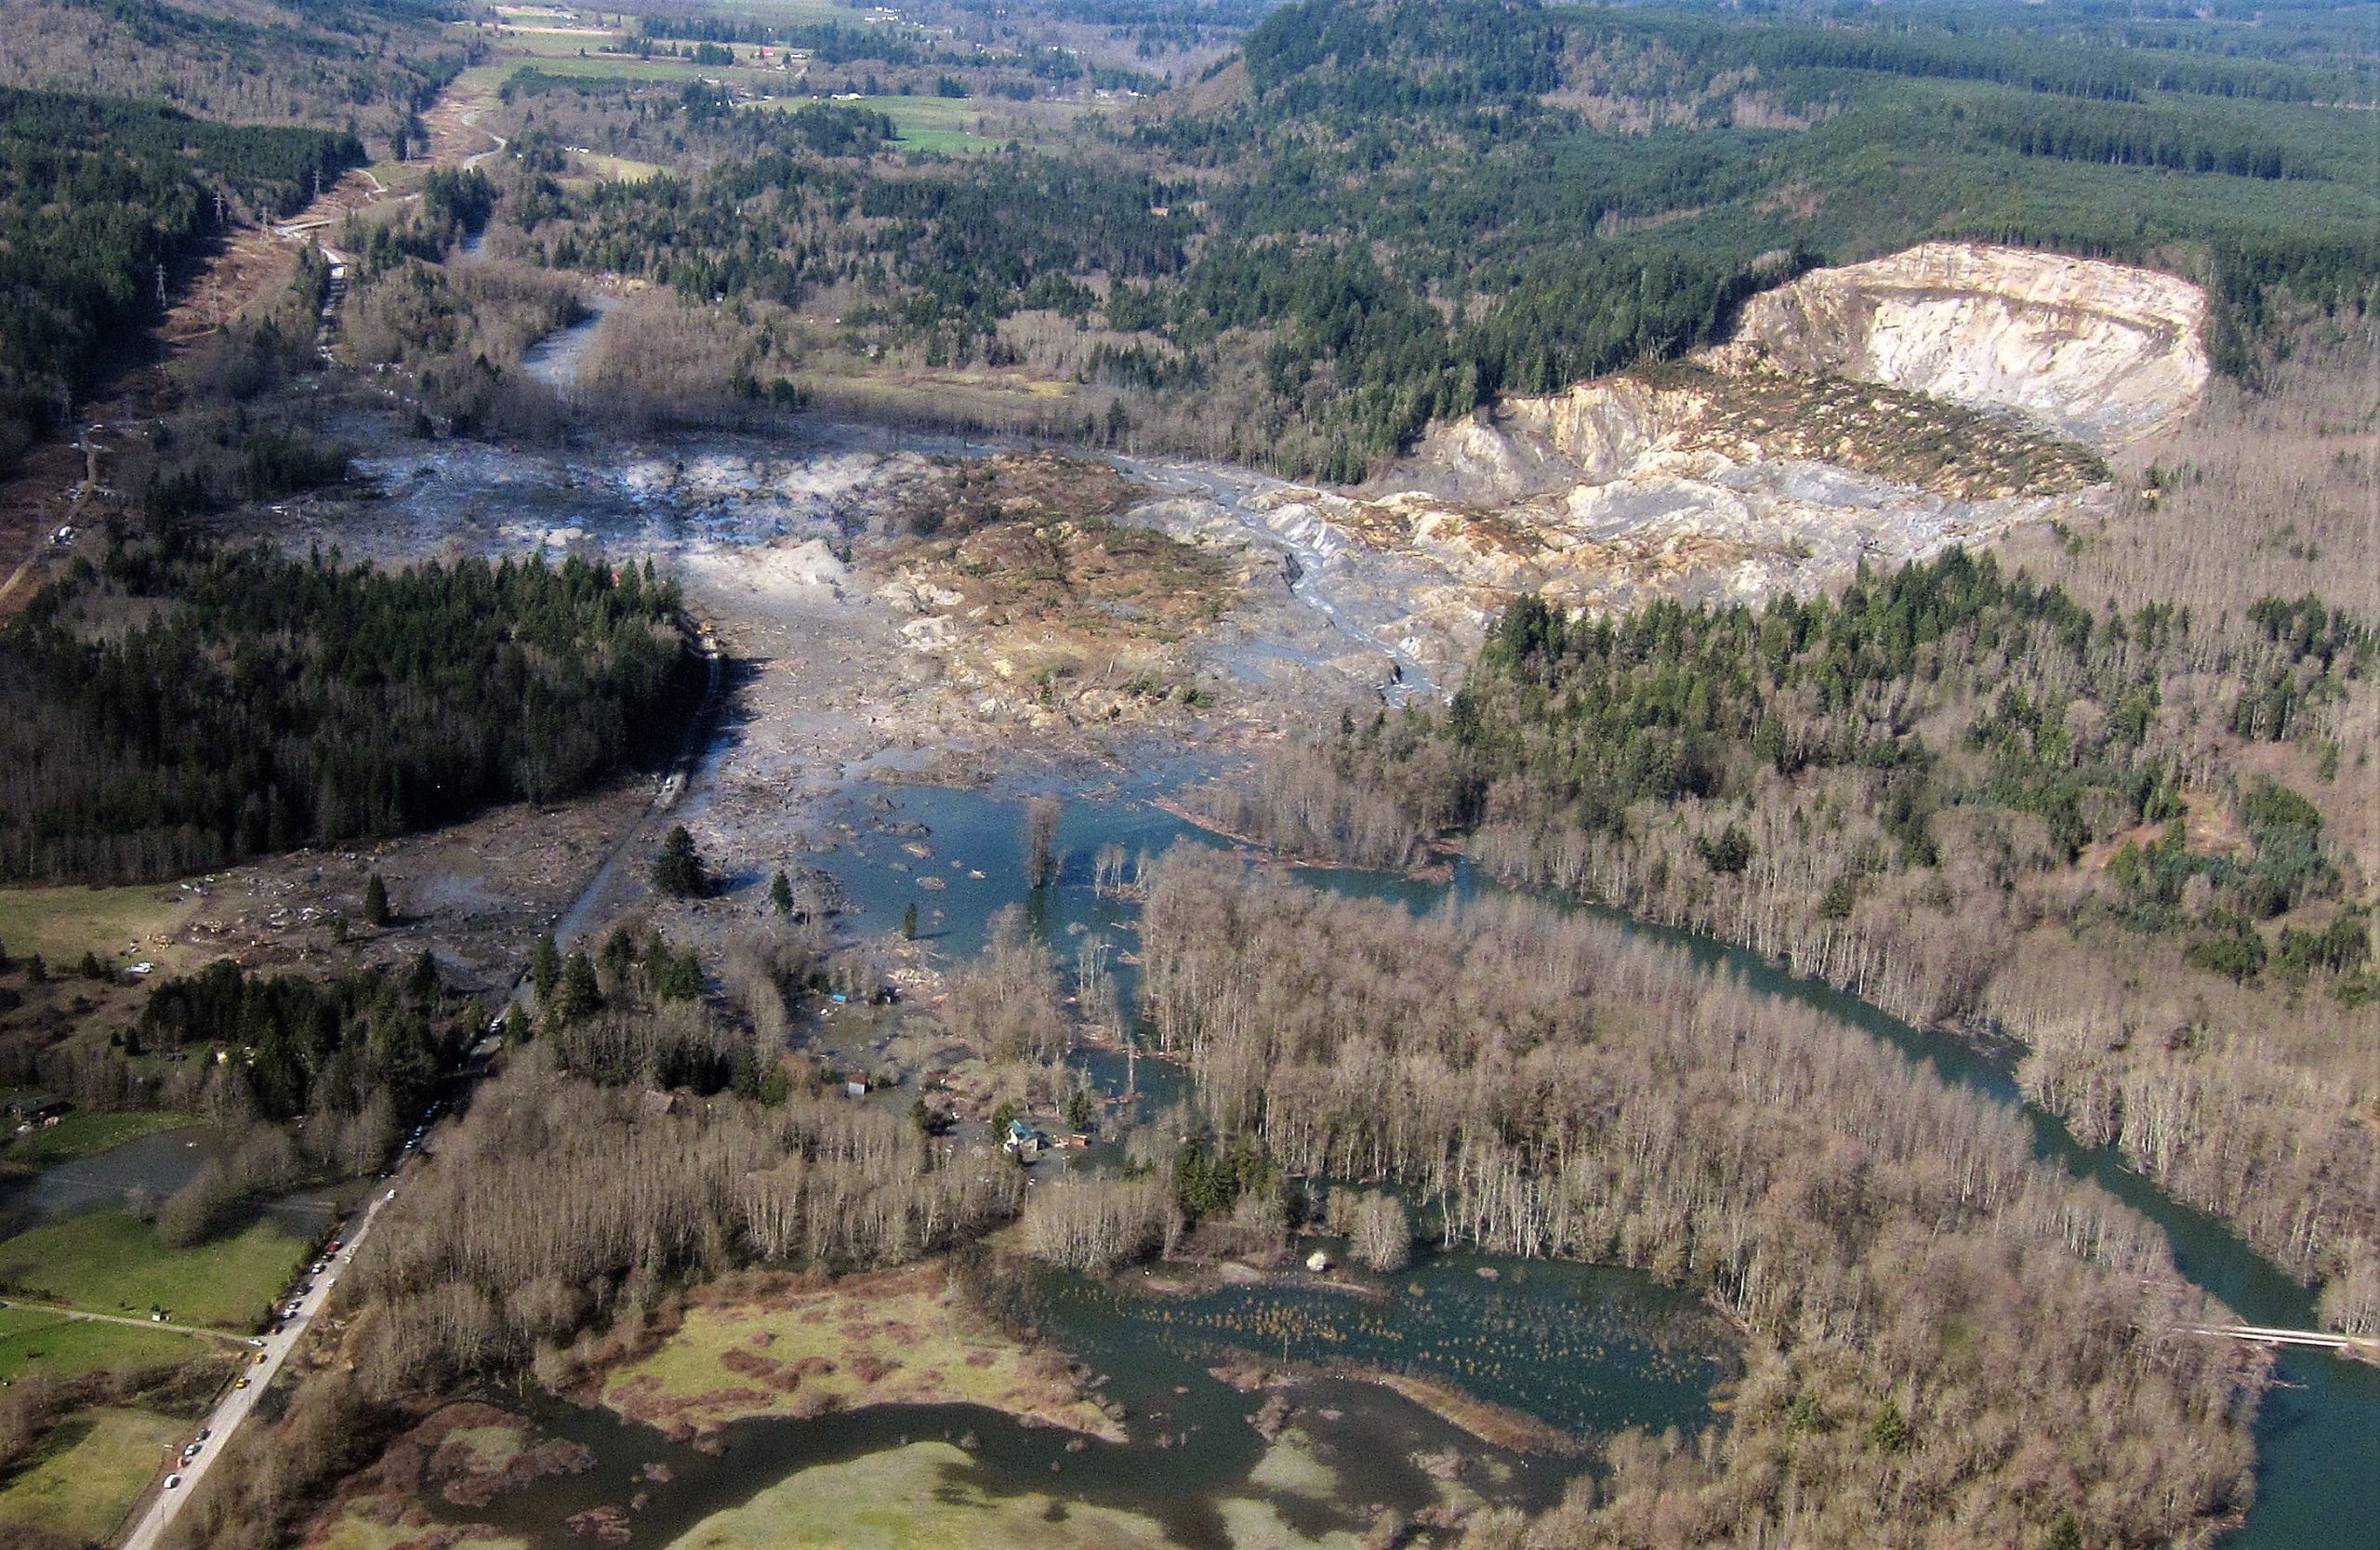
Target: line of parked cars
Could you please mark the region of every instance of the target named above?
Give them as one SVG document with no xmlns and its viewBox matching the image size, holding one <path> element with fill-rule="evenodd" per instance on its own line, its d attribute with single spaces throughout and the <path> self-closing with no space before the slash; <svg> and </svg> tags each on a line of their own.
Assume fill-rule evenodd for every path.
<svg viewBox="0 0 2380 1550">
<path fill-rule="evenodd" d="M 304 1299 L 313 1292 L 318 1278 L 324 1275 L 346 1246 L 343 1239 L 329 1239 L 321 1254 L 307 1268 L 286 1302 L 276 1310 L 277 1317 L 269 1323 L 267 1336 L 280 1335 L 303 1311 Z M 183 1471 L 193 1462 L 211 1435 L 211 1429 L 203 1427 L 178 1455 L 176 1466 L 162 1482 L 166 1490 L 178 1490 L 183 1482 Z M 443 1101 L 429 1106 L 402 1146 L 397 1166 L 415 1153 L 443 1108 Z M 252 1387 L 252 1377 L 244 1373 L 233 1380 L 235 1391 Z M 254 1365 L 262 1365 L 270 1359 L 270 1351 L 259 1349 L 254 1354 Z M 390 1178 L 394 1168 L 381 1171 L 381 1179 Z M 383 1199 L 393 1199 L 396 1192 L 392 1187 Z"/>
</svg>

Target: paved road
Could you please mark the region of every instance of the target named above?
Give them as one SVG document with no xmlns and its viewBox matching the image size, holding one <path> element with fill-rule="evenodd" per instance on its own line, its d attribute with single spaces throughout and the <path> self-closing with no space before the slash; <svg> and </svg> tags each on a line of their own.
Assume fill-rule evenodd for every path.
<svg viewBox="0 0 2380 1550">
<path fill-rule="evenodd" d="M 261 1396 L 295 1348 L 305 1337 L 396 1186 L 384 1182 L 353 1223 L 341 1249 L 321 1275 L 313 1278 L 313 1290 L 301 1299 L 298 1315 L 284 1321 L 282 1332 L 255 1342 L 264 1359 L 242 1370 L 250 1386 L 228 1388 L 202 1425 L 212 1433 L 195 1458 L 180 1468 L 181 1485 L 174 1490 L 158 1490 L 124 1544 L 124 1550 L 152 1550 L 240 1425 L 248 1418 Z"/>
</svg>

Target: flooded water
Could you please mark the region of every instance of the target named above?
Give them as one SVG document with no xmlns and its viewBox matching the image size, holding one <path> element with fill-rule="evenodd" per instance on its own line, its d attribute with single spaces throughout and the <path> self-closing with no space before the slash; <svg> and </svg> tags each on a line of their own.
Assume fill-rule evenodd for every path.
<svg viewBox="0 0 2380 1550">
<path fill-rule="evenodd" d="M 1430 1255 L 1394 1276 L 1359 1274 L 1342 1265 L 1326 1278 L 1299 1275 L 1221 1287 L 1191 1296 L 1148 1295 L 1129 1274 L 1110 1282 L 1052 1274 L 1033 1289 L 1030 1305 L 1058 1343 L 1115 1378 L 1105 1392 L 1140 1415 L 1166 1410 L 1196 1413 L 1205 1400 L 1167 1397 L 1180 1368 L 1201 1371 L 1242 1353 L 1268 1362 L 1405 1373 L 1438 1382 L 1582 1438 L 1606 1437 L 1630 1427 L 1694 1433 L 1715 1423 L 1712 1390 L 1738 1373 L 1735 1339 L 1725 1322 L 1693 1296 L 1628 1270 L 1462 1252 Z M 1541 1463 L 1540 1474 L 1567 1475 L 1574 1466 Z"/>
<path fill-rule="evenodd" d="M 755 1420 L 726 1427 L 715 1456 L 612 1417 L 527 1394 L 500 1398 L 594 1454 L 587 1474 L 541 1479 L 481 1511 L 431 1507 L 454 1522 L 485 1522 L 542 1546 L 576 1543 L 563 1520 L 639 1495 L 638 1542 L 661 1543 L 799 1472 L 921 1440 L 969 1440 L 969 1483 L 994 1496 L 1038 1490 L 1153 1518 L 1185 1547 L 1230 1544 L 1229 1517 L 1253 1504 L 1301 1535 L 1364 1528 L 1381 1507 L 1414 1512 L 1450 1501 L 1444 1461 L 1462 1457 L 1461 1497 L 1536 1508 L 1554 1502 L 1580 1462 L 1495 1448 L 1365 1373 L 1426 1378 L 1586 1440 L 1633 1425 L 1695 1432 L 1726 1422 L 1720 1401 L 1739 1368 L 1733 1331 L 1699 1300 L 1633 1270 L 1424 1252 L 1415 1266 L 1394 1277 L 1291 1275 L 1221 1285 L 1191 1294 L 1146 1295 L 1130 1275 L 1111 1284 L 1053 1272 L 1035 1278 L 1013 1311 L 1096 1373 L 1099 1393 L 1124 1407 L 1130 1439 L 1122 1445 L 1082 1439 L 968 1406 L 884 1407 L 808 1420 Z M 836 880 L 861 934 L 896 930 L 909 905 L 919 905 L 919 936 L 946 963 L 979 951 L 992 913 L 1012 903 L 1065 964 L 1092 933 L 1112 944 L 1117 995 L 1129 1019 L 1136 999 L 1134 902 L 1097 892 L 1104 846 L 1119 849 L 1126 876 L 1175 843 L 1215 841 L 1141 800 L 1068 801 L 1061 811 L 1058 881 L 1038 892 L 1025 883 L 1025 792 L 861 784 L 828 807 L 821 828 L 832 845 L 806 858 Z M 1250 1420 L 1267 1396 L 1237 1390 L 1210 1369 L 1248 1358 L 1291 1367 L 1296 1469 L 1286 1469 Z M 1182 1096 L 1186 1079 L 1177 1066 L 1092 1051 L 1077 1058 L 1097 1086 L 1119 1095 L 1131 1081 L 1145 1114 Z M 849 1008 L 822 1036 L 866 1040 L 860 1008 Z M 1317 1470 L 1335 1483 L 1322 1497 L 1279 1487 Z M 1046 1159 L 1038 1178 L 1100 1158 L 1097 1152 Z"/>
<path fill-rule="evenodd" d="M 61 1163 L 21 1184 L 0 1192 L 0 1230 L 16 1231 L 42 1221 L 122 1207 L 137 1189 L 160 1201 L 192 1181 L 208 1162 L 222 1157 L 229 1149 L 221 1134 L 210 1127 L 194 1125 L 144 1136 L 100 1153 Z"/>
<path fill-rule="evenodd" d="M 974 1405 L 884 1406 L 808 1419 L 752 1419 L 722 1428 L 716 1451 L 526 1389 L 490 1397 L 593 1455 L 586 1473 L 544 1478 L 479 1509 L 429 1506 L 451 1523 L 484 1523 L 551 1550 L 577 1543 L 567 1519 L 634 1498 L 637 1542 L 664 1543 L 799 1472 L 927 1440 L 962 1443 L 971 1454 L 966 1483 L 993 1497 L 1038 1490 L 1154 1519 L 1183 1547 L 1221 1550 L 1234 1542 L 1226 1520 L 1234 1506 L 1256 1502 L 1302 1535 L 1363 1528 L 1382 1507 L 1411 1513 L 1448 1500 L 1440 1480 L 1456 1459 L 1465 1499 L 1533 1509 L 1553 1504 L 1580 1463 L 1493 1446 L 1360 1372 L 1385 1371 L 1428 1377 L 1590 1438 L 1632 1425 L 1695 1432 L 1722 1421 L 1713 1392 L 1738 1371 L 1731 1331 L 1695 1299 L 1631 1271 L 1465 1254 L 1431 1256 L 1394 1278 L 1285 1278 L 1181 1296 L 1144 1294 L 1130 1276 L 1114 1283 L 1048 1272 L 1020 1294 L 1045 1338 L 1092 1368 L 1098 1393 L 1123 1407 L 1130 1439 L 1118 1445 L 1023 1424 Z M 1251 1422 L 1268 1396 L 1234 1387 L 1211 1369 L 1250 1358 L 1293 1365 L 1300 1377 L 1277 1390 L 1294 1406 L 1286 1450 L 1276 1449 Z M 1282 1486 L 1280 1451 L 1331 1480 L 1326 1494 Z"/>
<path fill-rule="evenodd" d="M 2056 1117 L 2025 1103 L 2012 1074 L 2013 1057 L 1946 1034 L 1913 1027 L 1823 983 L 1800 978 L 1748 951 L 1596 909 L 1623 929 L 1684 949 L 1710 972 L 1739 976 L 1754 989 L 1812 1004 L 1884 1041 L 1941 1077 L 2022 1112 L 2041 1158 L 2101 1186 L 2163 1229 L 2180 1272 L 2253 1324 L 2315 1328 L 2312 1294 L 2216 1220 L 2170 1197 L 2110 1148 L 2080 1146 Z M 2245 1526 L 2226 1540 L 2228 1550 L 2285 1550 L 2338 1543 L 2341 1525 L 2380 1523 L 2380 1368 L 2310 1349 L 2288 1348 L 2278 1358 L 2276 1385 L 2267 1396 L 2256 1424 L 2258 1501 Z M 1003 794 L 922 788 L 891 792 L 899 807 L 879 817 L 925 823 L 934 834 L 926 842 L 989 860 L 958 908 L 946 904 L 942 946 L 956 959 L 980 947 L 983 917 L 1006 903 L 1032 900 L 1030 921 L 1065 959 L 1076 924 L 1120 934 L 1129 927 L 1130 908 L 1091 897 L 1090 871 L 1098 846 L 1112 841 L 1154 856 L 1174 841 L 1223 842 L 1140 801 L 1068 802 L 1060 832 L 1067 858 L 1058 886 L 1037 899 L 1022 881 L 1022 801 Z M 888 869 L 898 844 L 866 840 L 813 858 L 887 926 L 919 892 L 913 876 Z M 1298 869 L 1302 881 L 1354 895 L 1395 900 L 1418 910 L 1435 907 L 1450 891 L 1467 898 L 1498 886 L 1461 865 L 1450 885 L 1344 869 Z M 1090 1066 L 1103 1083 L 1113 1080 L 1108 1062 Z M 1593 1382 L 1593 1374 L 1565 1371 L 1564 1382 Z M 1117 971 L 1129 997 L 1128 964 Z"/>
<path fill-rule="evenodd" d="M 126 1208 L 139 1195 L 153 1206 L 192 1182 L 208 1164 L 229 1157 L 237 1141 L 209 1124 L 194 1123 L 180 1128 L 143 1136 L 99 1153 L 56 1165 L 30 1179 L 0 1189 L 0 1239 L 60 1218 Z M 352 1184 L 295 1189 L 262 1201 L 251 1209 L 302 1237 L 321 1231 L 351 1202 L 359 1186 Z"/>
<path fill-rule="evenodd" d="M 522 354 L 522 369 L 533 379 L 566 394 L 576 386 L 579 365 L 607 314 L 618 305 L 618 298 L 598 292 L 585 299 L 590 313 L 581 321 L 545 337 Z"/>
</svg>

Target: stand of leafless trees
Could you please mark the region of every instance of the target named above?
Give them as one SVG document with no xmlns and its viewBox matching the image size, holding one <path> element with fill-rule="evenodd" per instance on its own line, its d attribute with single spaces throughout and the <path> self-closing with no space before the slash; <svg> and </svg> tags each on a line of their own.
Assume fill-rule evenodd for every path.
<svg viewBox="0 0 2380 1550">
<path fill-rule="evenodd" d="M 1395 1178 L 1410 1190 L 1430 1235 L 1505 1252 L 1616 1261 L 1703 1286 L 1753 1334 L 1756 1350 L 1730 1433 L 1670 1459 L 1651 1484 L 1623 1470 L 1632 1492 L 1654 1491 L 1659 1510 L 1578 1507 L 1561 1543 L 2033 1543 L 2062 1513 L 2076 1514 L 2089 1543 L 2203 1543 L 2245 1499 L 2250 1451 L 2241 1418 L 2254 1403 L 2230 1354 L 2183 1333 L 2195 1300 L 2175 1293 L 2161 1234 L 2110 1199 L 2033 1160 L 2027 1128 L 2007 1108 L 1950 1088 L 1850 1027 L 1697 972 L 1684 955 L 1527 900 L 1506 899 L 1420 918 L 1250 874 L 1229 861 L 1177 854 L 1159 868 L 1146 915 L 1145 1004 L 1162 1042 L 1189 1058 L 1205 1114 L 1220 1133 L 1254 1135 L 1283 1168 L 1311 1175 Z"/>
<path fill-rule="evenodd" d="M 2042 620 L 2014 631 L 1950 633 L 1918 647 L 1913 672 L 1829 703 L 1800 682 L 1763 705 L 1764 753 L 1728 749 L 1717 792 L 1635 803 L 1589 823 L 1549 801 L 1539 777 L 1497 772 L 1472 793 L 1468 854 L 1488 871 L 1728 940 L 1840 986 L 1911 1022 L 2001 1032 L 2022 1041 L 2024 1089 L 2088 1143 L 2112 1145 L 2170 1192 L 2225 1219 L 2294 1275 L 2370 1288 L 2380 1237 L 2380 1006 L 2366 975 L 2288 968 L 2228 974 L 2192 957 L 2210 931 L 2274 913 L 2218 877 L 2246 868 L 2256 845 L 2241 815 L 2269 781 L 2304 799 L 2321 817 L 2316 881 L 2257 934 L 2271 946 L 2287 930 L 2365 932 L 2369 880 L 2380 872 L 2380 811 L 2369 774 L 2380 753 L 2380 689 L 2352 652 L 2323 661 L 2246 616 L 2261 600 L 2314 597 L 2368 629 L 2377 616 L 2368 428 L 2380 404 L 2370 335 L 2306 342 L 2261 395 L 2222 383 L 2193 419 L 2138 454 L 2117 517 L 2087 530 L 2035 530 L 2009 544 L 2012 557 L 2089 605 L 2112 604 L 2133 627 L 2095 629 L 2085 649 L 2058 649 Z M 1223 826 L 1295 854 L 1399 867 L 1457 822 L 1454 796 L 1471 778 L 1442 722 L 1410 715 L 1277 753 L 1258 791 L 1202 793 L 1201 806 Z M 2084 792 L 2063 841 L 2037 813 L 1990 799 L 2002 750 L 1970 733 L 2010 689 L 2059 712 L 2024 745 L 2030 758 L 2056 736 L 2082 762 L 2104 758 L 2119 714 L 2143 715 L 2140 765 L 2166 780 L 2187 813 L 2176 832 L 2143 825 L 2102 790 Z M 1888 763 L 1817 757 L 1830 747 L 1923 747 L 1939 787 L 1978 795 L 1929 814 L 1927 863 L 1912 866 L 1888 815 L 1903 778 Z M 2168 832 L 2211 864 L 2155 917 L 2118 877 L 2123 847 L 2144 852 Z M 2325 1313 L 2348 1330 L 2374 1328 L 2371 1292 L 2341 1288 Z M 2243 734 L 2241 709 L 2285 699 L 2286 736 L 2260 712 Z"/>
<path fill-rule="evenodd" d="M 942 1017 L 952 1032 L 996 1062 L 1027 1059 L 1049 1062 L 1064 1052 L 1072 1039 L 1073 1022 L 1063 1003 L 1064 987 L 1049 947 L 1025 932 L 1021 909 L 1012 905 L 994 914 L 985 949 L 976 960 L 952 974 Z"/>
<path fill-rule="evenodd" d="M 606 1088 L 554 1073 L 535 1046 L 510 1073 L 483 1088 L 467 1117 L 360 1254 L 354 1284 L 372 1323 L 363 1374 L 371 1392 L 388 1397 L 432 1391 L 472 1374 L 514 1370 L 602 1325 L 634 1327 L 680 1277 L 716 1273 L 753 1259 L 822 1268 L 868 1267 L 905 1262 L 1015 1212 L 1021 1188 L 1013 1171 L 941 1168 L 932 1144 L 901 1116 L 800 1093 L 774 1107 L 731 1096 L 668 1099 L 635 1088 Z"/>
<path fill-rule="evenodd" d="M 1171 1252 L 1183 1229 L 1183 1220 L 1169 1176 L 1153 1172 L 1128 1178 L 1084 1174 L 1065 1175 L 1030 1193 L 1021 1221 L 1023 1247 L 1032 1257 L 1072 1269 L 1102 1274 L 1154 1252 Z"/>
</svg>

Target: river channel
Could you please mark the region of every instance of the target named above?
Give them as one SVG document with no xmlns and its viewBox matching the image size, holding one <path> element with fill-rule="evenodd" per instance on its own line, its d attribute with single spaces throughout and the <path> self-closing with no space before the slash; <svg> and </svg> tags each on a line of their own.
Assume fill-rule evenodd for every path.
<svg viewBox="0 0 2380 1550">
<path fill-rule="evenodd" d="M 1132 856 L 1159 854 L 1174 842 L 1221 842 L 1133 796 L 1067 804 L 1059 836 L 1065 857 L 1058 884 L 1038 898 L 1021 887 L 1023 806 L 1013 795 L 918 788 L 894 792 L 897 808 L 877 814 L 890 825 L 925 824 L 937 858 L 959 858 L 982 874 L 930 894 L 889 863 L 908 860 L 889 838 L 843 845 L 813 860 L 835 875 L 853 902 L 888 929 L 912 900 L 934 897 L 945 914 L 944 944 L 953 959 L 976 950 L 990 911 L 1015 902 L 1066 961 L 1082 929 L 1121 940 L 1130 911 L 1092 894 L 1095 852 L 1112 842 Z M 1754 989 L 1814 1005 L 1932 1067 L 1940 1078 L 2021 1111 L 2031 1126 L 2037 1155 L 2106 1189 L 2164 1230 L 2180 1272 L 2254 1325 L 2316 1328 L 2312 1295 L 2215 1219 L 2175 1199 L 2128 1165 L 2114 1149 L 2080 1146 L 2058 1119 L 2024 1102 L 2012 1073 L 2013 1057 L 1947 1034 L 1915 1027 L 1823 983 L 1798 977 L 1744 949 L 1598 910 L 1629 932 L 1686 948 L 1710 973 L 1739 976 Z M 2311 1349 L 2283 1349 L 2256 1425 L 2257 1502 L 2245 1525 L 2225 1542 L 2229 1550 L 2281 1550 L 2373 1542 L 2380 1518 L 2380 1368 Z M 1499 886 L 1460 863 L 1449 884 L 1354 870 L 1300 869 L 1303 881 L 1350 894 L 1397 900 L 1417 910 L 1434 907 L 1450 893 L 1468 898 Z M 1536 1396 L 1489 1394 L 1558 1424 L 1565 1424 Z M 1562 1381 L 1592 1386 L 1599 1377 L 1592 1359 L 1564 1370 Z M 1117 971 L 1128 1005 L 1133 992 L 1129 963 Z M 1091 1066 L 1103 1082 L 1117 1080 L 1111 1060 Z M 1051 1331 L 1063 1345 L 1071 1336 L 1061 1318 Z M 1140 1083 L 1148 1088 L 1150 1063 L 1142 1063 Z"/>
<path fill-rule="evenodd" d="M 1293 1284 L 1228 1287 L 1194 1298 L 1141 1299 L 1072 1278 L 1046 1277 L 1031 1292 L 1041 1333 L 1093 1367 L 1133 1418 L 1133 1442 L 1069 1450 L 1062 1436 L 966 1407 L 881 1409 L 812 1420 L 738 1423 L 717 1455 L 668 1441 L 651 1429 L 527 1395 L 515 1399 L 546 1429 L 588 1448 L 595 1468 L 516 1490 L 479 1516 L 543 1545 L 576 1543 L 558 1525 L 571 1513 L 624 1498 L 622 1485 L 664 1464 L 669 1483 L 646 1490 L 638 1543 L 667 1539 L 800 1470 L 918 1440 L 970 1437 L 973 1482 L 995 1492 L 1052 1491 L 1155 1516 L 1184 1545 L 1227 1543 L 1218 1502 L 1248 1490 L 1264 1449 L 1245 1417 L 1261 1403 L 1208 1374 L 1223 1353 L 1419 1372 L 1578 1434 L 1721 1424 L 1733 1349 L 1706 1309 L 1635 1272 L 1467 1255 L 1428 1257 L 1395 1296 L 1372 1299 Z M 1183 843 L 1221 843 L 1151 804 L 1183 775 L 1172 769 L 1065 801 L 1059 881 L 1040 892 L 1023 886 L 1023 789 L 972 790 L 853 780 L 816 828 L 809 863 L 834 877 L 860 935 L 894 931 L 914 905 L 921 935 L 949 962 L 979 950 L 994 913 L 1013 904 L 1066 965 L 1088 935 L 1109 943 L 1123 1005 L 1134 1003 L 1132 906 L 1093 890 L 1097 853 L 1112 845 L 1131 860 Z M 2080 1146 L 2056 1118 L 2023 1103 L 2007 1054 L 1911 1025 L 1736 947 L 1606 913 L 1626 930 L 1686 948 L 1705 970 L 1821 1009 L 1933 1068 L 1939 1077 L 2024 1113 L 2041 1159 L 2097 1184 L 2165 1231 L 2179 1271 L 2253 1324 L 2314 1328 L 2312 1296 L 2217 1222 L 2169 1197 L 2109 1149 Z M 2300 1550 L 2380 1540 L 2380 1369 L 2315 1351 L 2282 1351 L 2255 1424 L 2257 1502 L 2228 1550 Z M 1426 1411 L 1373 1384 L 1319 1380 L 1300 1405 L 1336 1415 L 1339 1489 L 1363 1504 L 1409 1507 L 1430 1498 L 1431 1483 L 1407 1462 L 1432 1448 L 1461 1445 L 1483 1459 L 1480 1495 L 1528 1506 L 1550 1499 L 1574 1463 L 1494 1454 Z M 1350 643 L 1380 655 L 1385 699 L 1437 690 L 1421 661 L 1383 628 L 1342 553 L 1269 525 L 1235 471 L 1126 461 L 1126 470 L 1165 493 L 1210 498 L 1252 537 L 1288 557 L 1294 594 Z M 1301 873 L 1313 884 L 1424 909 L 1496 886 L 1460 864 L 1447 884 L 1339 869 Z M 1109 1093 L 1134 1089 L 1144 1116 L 1183 1095 L 1177 1069 L 1097 1052 L 1080 1060 Z M 697 525 L 706 542 L 751 543 L 791 529 L 800 513 L 764 502 Z M 540 347 L 531 373 L 565 388 L 602 313 Z M 998 450 L 994 444 L 895 435 L 900 444 L 960 456 Z M 652 525 L 657 507 L 641 495 L 625 502 L 622 530 Z M 1273 1498 L 1283 1521 L 1303 1532 L 1329 1514 L 1301 1513 L 1289 1495 Z M 1481 1349 L 1464 1342 L 1487 1326 L 1514 1331 L 1509 1345 Z M 587 490 L 560 490 L 556 510 L 585 507 Z M 907 1106 L 911 1094 L 895 1088 L 868 1099 Z M 1104 1160 L 1052 1156 L 1046 1171 Z M 1162 1415 L 1172 1446 L 1144 1436 Z"/>
</svg>

